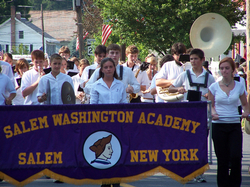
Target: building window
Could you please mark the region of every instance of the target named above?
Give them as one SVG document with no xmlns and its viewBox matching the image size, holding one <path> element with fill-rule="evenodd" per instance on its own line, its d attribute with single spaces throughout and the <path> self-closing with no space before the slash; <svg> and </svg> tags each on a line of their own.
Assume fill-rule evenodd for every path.
<svg viewBox="0 0 250 187">
<path fill-rule="evenodd" d="M 23 31 L 19 31 L 19 39 L 23 39 L 24 37 L 24 32 Z"/>
<path fill-rule="evenodd" d="M 30 54 L 33 50 L 33 44 L 30 44 Z"/>
<path fill-rule="evenodd" d="M 8 52 L 9 52 L 9 45 L 6 45 L 5 47 L 5 51 Z"/>
</svg>

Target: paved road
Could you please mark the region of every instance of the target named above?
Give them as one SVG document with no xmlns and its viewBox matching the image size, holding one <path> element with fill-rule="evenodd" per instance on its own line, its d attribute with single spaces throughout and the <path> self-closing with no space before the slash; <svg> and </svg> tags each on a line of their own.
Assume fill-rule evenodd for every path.
<svg viewBox="0 0 250 187">
<path fill-rule="evenodd" d="M 205 174 L 206 180 L 207 178 L 207 183 L 202 183 L 190 182 L 184 185 L 181 184 L 177 182 L 172 179 L 161 174 L 160 173 L 150 177 L 135 182 L 127 183 L 122 183 L 121 186 L 124 187 L 179 187 L 213 187 L 217 186 L 216 183 L 216 177 L 217 165 L 216 167 L 217 161 L 214 152 L 212 152 L 212 164 L 210 164 L 210 168 Z M 250 175 L 248 172 L 248 168 L 250 165 L 250 135 L 248 135 L 244 133 L 243 138 L 243 152 L 242 173 L 242 186 L 240 187 L 250 187 Z M 43 178 L 37 180 L 25 186 L 30 187 L 41 187 L 45 186 L 52 187 L 76 187 L 77 185 L 68 184 L 64 183 L 56 184 L 58 183 L 53 183 L 53 179 L 47 179 Z M 4 181 L 0 183 L 0 187 L 12 187 L 14 186 Z M 83 185 L 81 186 L 88 187 L 100 187 L 100 185 Z"/>
</svg>

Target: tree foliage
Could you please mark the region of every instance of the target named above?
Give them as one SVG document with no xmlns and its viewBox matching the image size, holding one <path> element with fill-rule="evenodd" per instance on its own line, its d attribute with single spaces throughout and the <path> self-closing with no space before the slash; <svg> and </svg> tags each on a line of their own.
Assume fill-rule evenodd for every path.
<svg viewBox="0 0 250 187">
<path fill-rule="evenodd" d="M 16 10 L 16 12 L 21 12 L 23 18 L 24 17 L 29 18 L 28 11 L 29 13 L 30 8 L 28 7 L 19 7 L 22 6 L 31 6 L 31 3 L 30 5 L 29 0 L 16 0 L 10 1 L 4 0 L 0 0 L 0 24 L 1 24 L 5 21 L 11 17 L 11 6 L 15 6 Z"/>
<path fill-rule="evenodd" d="M 203 14 L 213 12 L 218 13 L 226 18 L 232 27 L 236 23 L 242 20 L 243 16 L 245 15 L 245 11 L 238 9 L 244 0 L 240 0 L 236 2 L 225 0 L 156 0 L 108 0 L 110 1 L 102 0 L 94 0 L 96 6 L 102 9 L 102 15 L 108 24 L 112 25 L 113 31 L 111 37 L 118 38 L 120 44 L 125 43 L 143 44 L 145 47 L 156 51 L 160 54 L 165 54 L 174 42 L 181 42 L 185 44 L 187 48 L 191 47 L 189 36 L 190 29 L 194 21 Z"/>
</svg>

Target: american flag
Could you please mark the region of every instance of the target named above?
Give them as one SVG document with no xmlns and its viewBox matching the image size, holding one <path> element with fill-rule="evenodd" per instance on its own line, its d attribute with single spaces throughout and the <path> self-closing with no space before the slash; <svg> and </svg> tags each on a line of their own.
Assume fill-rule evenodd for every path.
<svg viewBox="0 0 250 187">
<path fill-rule="evenodd" d="M 112 32 L 111 27 L 108 25 L 103 25 L 102 28 L 102 45 L 106 45 L 105 44 L 108 38 Z"/>
<path fill-rule="evenodd" d="M 76 50 L 79 50 L 79 39 L 77 35 L 76 46 Z M 89 33 L 88 32 L 87 30 L 84 34 L 83 39 L 84 40 Z"/>
</svg>

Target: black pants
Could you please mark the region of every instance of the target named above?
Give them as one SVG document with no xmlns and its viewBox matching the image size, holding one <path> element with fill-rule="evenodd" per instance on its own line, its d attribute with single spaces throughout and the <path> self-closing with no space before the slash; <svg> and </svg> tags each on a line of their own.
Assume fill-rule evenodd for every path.
<svg viewBox="0 0 250 187">
<path fill-rule="evenodd" d="M 215 153 L 217 157 L 217 181 L 218 187 L 240 187 L 241 183 L 241 172 L 242 150 L 242 137 L 241 124 L 239 123 L 230 124 L 220 123 L 213 123 L 212 126 L 212 137 L 214 144 Z M 231 163 L 231 172 L 229 169 L 229 159 Z"/>
</svg>

